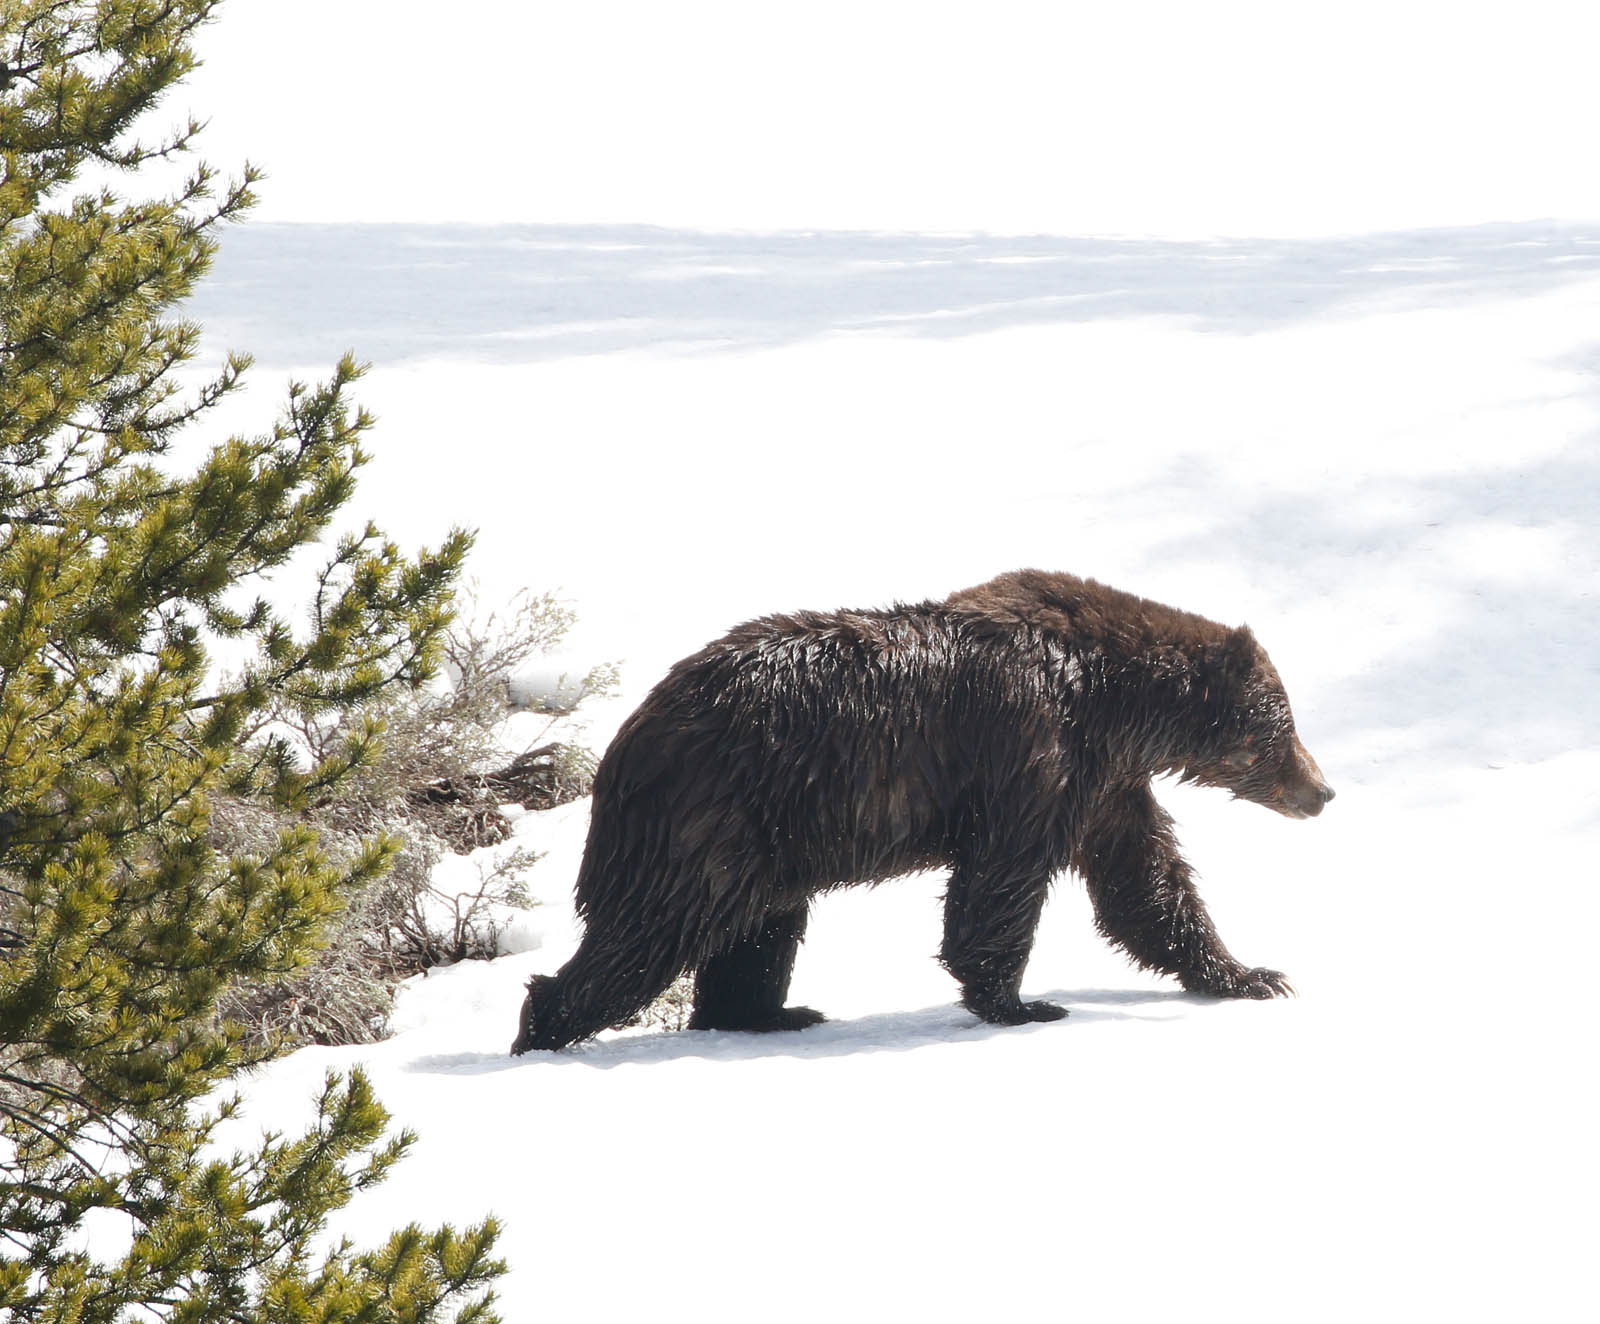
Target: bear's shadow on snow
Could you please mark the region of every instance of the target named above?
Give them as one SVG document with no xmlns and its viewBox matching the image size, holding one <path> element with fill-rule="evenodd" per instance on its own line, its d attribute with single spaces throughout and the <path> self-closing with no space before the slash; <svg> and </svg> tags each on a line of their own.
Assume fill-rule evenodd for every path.
<svg viewBox="0 0 1600 1324">
<path fill-rule="evenodd" d="M 1206 329 L 1244 334 L 1316 317 L 1370 298 L 1426 301 L 1432 307 L 1535 292 L 1600 271 L 1600 224 L 1538 222 L 1298 240 L 1173 240 L 836 232 L 729 234 L 628 225 L 250 225 L 226 236 L 214 269 L 185 310 L 208 326 L 210 350 L 248 349 L 262 365 L 326 364 L 351 348 L 381 364 L 431 358 L 510 364 L 645 348 L 691 350 L 782 346 L 829 334 L 883 332 L 946 338 L 1023 326 L 1142 316 L 1188 317 Z"/>
<path fill-rule="evenodd" d="M 1217 1000 L 1177 990 L 1058 989 L 1041 995 L 1070 1009 L 1066 1020 L 1006 1027 L 983 1022 L 955 1003 L 909 1011 L 870 1014 L 853 1019 L 834 1019 L 802 1031 L 770 1034 L 677 1030 L 635 1033 L 578 1044 L 557 1052 L 534 1052 L 515 1059 L 507 1054 L 449 1054 L 420 1057 L 405 1069 L 424 1074 L 481 1074 L 533 1066 L 569 1066 L 607 1069 L 624 1065 L 646 1065 L 688 1059 L 731 1061 L 773 1057 L 826 1058 L 876 1052 L 907 1052 L 939 1045 L 952 1045 L 1004 1035 L 1036 1035 L 1071 1032 L 1072 1026 L 1111 1019 L 1167 1023 L 1181 1018 L 1181 1006 L 1211 1006 Z"/>
</svg>

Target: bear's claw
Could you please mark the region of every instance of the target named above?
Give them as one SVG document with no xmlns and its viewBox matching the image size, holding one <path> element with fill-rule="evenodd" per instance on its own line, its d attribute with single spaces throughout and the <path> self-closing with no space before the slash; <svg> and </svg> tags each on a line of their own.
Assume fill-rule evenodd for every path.
<svg viewBox="0 0 1600 1324">
<path fill-rule="evenodd" d="M 1280 996 L 1296 996 L 1296 990 L 1282 972 L 1260 967 L 1246 970 L 1241 977 L 1241 991 L 1238 995 L 1258 999 L 1263 999 Z"/>
<path fill-rule="evenodd" d="M 1187 979 L 1183 983 L 1188 991 L 1217 998 L 1243 998 L 1263 1000 L 1281 996 L 1296 996 L 1296 991 L 1288 979 L 1282 972 L 1262 967 L 1247 968 L 1241 967 L 1224 975 L 1207 978 Z"/>
</svg>

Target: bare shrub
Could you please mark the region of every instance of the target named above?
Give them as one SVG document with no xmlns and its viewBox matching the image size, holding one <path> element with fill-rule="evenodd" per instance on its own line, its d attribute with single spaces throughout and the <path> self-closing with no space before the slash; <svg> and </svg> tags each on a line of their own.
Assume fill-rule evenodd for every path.
<svg viewBox="0 0 1600 1324">
<path fill-rule="evenodd" d="M 460 853 L 503 841 L 511 830 L 499 807 L 513 802 L 526 809 L 548 809 L 590 794 L 596 762 L 591 752 L 569 743 L 552 742 L 518 755 L 506 766 L 496 771 L 443 779 L 406 792 L 407 810 Z"/>
<path fill-rule="evenodd" d="M 298 812 L 273 808 L 252 797 L 221 798 L 211 808 L 214 846 L 231 854 L 262 852 L 292 824 L 309 822 L 329 856 L 353 854 L 361 842 L 386 835 L 397 849 L 387 875 L 347 899 L 347 908 L 325 935 L 325 946 L 309 967 L 288 978 L 232 988 L 221 1013 L 262 1039 L 280 1035 L 325 1045 L 369 1042 L 382 1037 L 398 983 L 436 965 L 496 956 L 508 913 L 533 904 L 522 878 L 539 856 L 528 848 L 510 848 L 479 869 L 476 884 L 455 895 L 434 885 L 435 864 L 448 852 L 462 854 L 504 842 L 512 833 L 500 805 L 546 808 L 586 795 L 592 783 L 594 757 L 570 742 L 549 740 L 556 716 L 539 732 L 533 747 L 514 754 L 503 745 L 512 676 L 530 660 L 556 645 L 574 620 L 570 610 L 550 596 L 519 596 L 508 612 L 478 617 L 470 592 L 443 643 L 445 679 L 427 688 L 391 694 L 331 722 L 277 708 L 257 735 L 287 739 L 310 766 L 338 757 L 375 721 L 382 733 L 335 795 Z M 615 670 L 599 667 L 584 678 L 587 693 L 604 693 L 615 681 Z"/>
<path fill-rule="evenodd" d="M 637 1026 L 675 1031 L 686 1029 L 693 1011 L 694 979 L 693 974 L 686 974 L 677 978 L 658 998 L 630 1020 L 611 1028 L 626 1028 Z"/>
<path fill-rule="evenodd" d="M 521 878 L 540 856 L 524 847 L 517 847 L 497 857 L 490 866 L 477 865 L 478 879 L 476 890 L 453 892 L 442 890 L 425 880 L 421 886 L 392 892 L 381 912 L 373 917 L 372 930 L 381 932 L 389 955 L 402 967 L 413 971 L 470 959 L 489 959 L 501 954 L 499 942 L 507 909 L 528 909 L 533 903 Z"/>
</svg>

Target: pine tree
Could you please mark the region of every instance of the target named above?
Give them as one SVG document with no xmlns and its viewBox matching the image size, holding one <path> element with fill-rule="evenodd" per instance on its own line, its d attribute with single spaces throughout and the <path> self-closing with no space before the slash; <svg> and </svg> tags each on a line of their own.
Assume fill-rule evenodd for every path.
<svg viewBox="0 0 1600 1324">
<path fill-rule="evenodd" d="M 237 387 L 248 361 L 232 357 L 209 384 L 185 391 L 177 370 L 196 355 L 199 331 L 176 314 L 213 255 L 218 229 L 250 206 L 254 171 L 226 185 L 202 165 L 168 195 L 130 202 L 105 186 L 72 193 L 88 170 L 120 185 L 154 162 L 189 160 L 197 125 L 147 141 L 134 126 L 195 63 L 190 40 L 218 0 L 0 0 L 0 885 L 0 1319 L 43 1320 L 416 1321 L 489 1318 L 494 1222 L 464 1231 L 405 1229 L 379 1250 L 312 1249 L 331 1212 L 380 1179 L 405 1149 L 361 1074 L 330 1078 L 306 1135 L 268 1136 L 249 1154 L 219 1152 L 214 1130 L 238 1108 L 216 1092 L 255 1052 L 214 1011 L 227 983 L 300 968 L 344 891 L 382 872 L 393 847 L 382 840 L 336 865 L 298 828 L 258 855 L 225 859 L 213 848 L 207 822 L 216 796 L 261 796 L 282 807 L 314 806 L 371 756 L 379 733 L 369 726 L 314 765 L 262 725 L 268 710 L 334 714 L 430 675 L 468 536 L 409 558 L 371 526 L 324 549 L 306 621 L 262 597 L 266 577 L 315 545 L 350 499 L 370 419 L 347 398 L 360 369 L 345 360 L 322 387 L 291 386 L 285 412 L 263 435 L 227 437 L 178 465 L 173 446 Z"/>
</svg>

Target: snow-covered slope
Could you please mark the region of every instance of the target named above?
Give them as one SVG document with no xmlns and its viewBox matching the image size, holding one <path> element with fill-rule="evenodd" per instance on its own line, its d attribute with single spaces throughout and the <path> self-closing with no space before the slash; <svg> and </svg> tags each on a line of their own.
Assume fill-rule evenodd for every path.
<svg viewBox="0 0 1600 1324">
<path fill-rule="evenodd" d="M 1302 996 L 1269 1004 L 1209 1004 L 1129 969 L 1094 938 L 1081 892 L 1066 879 L 1048 910 L 1025 989 L 1069 1005 L 1066 1022 L 1000 1031 L 974 1022 L 935 963 L 940 879 L 919 878 L 823 901 L 797 968 L 795 995 L 835 1019 L 792 1037 L 627 1032 L 563 1054 L 506 1057 L 525 975 L 558 966 L 574 936 L 565 900 L 583 838 L 584 805 L 521 819 L 519 839 L 545 850 L 528 952 L 412 981 L 384 1045 L 298 1053 L 247 1082 L 248 1126 L 293 1126 L 325 1069 L 367 1061 L 396 1118 L 423 1133 L 415 1155 L 339 1229 L 367 1239 L 399 1221 L 504 1217 L 507 1319 L 967 1319 L 1579 1320 L 1589 1313 L 1596 1171 L 1590 1074 L 1600 779 L 1600 403 L 1595 380 L 1600 230 L 1528 226 L 1251 246 L 832 235 L 736 237 L 636 228 L 259 228 L 232 235 L 198 311 L 221 343 L 259 351 L 258 381 L 324 364 L 348 344 L 381 360 L 361 391 L 382 419 L 358 507 L 413 543 L 461 521 L 481 530 L 475 569 L 489 603 L 521 586 L 564 589 L 580 610 L 579 653 L 624 661 L 624 694 L 591 717 L 598 744 L 671 661 L 748 614 L 938 595 L 1019 564 L 1071 570 L 1257 630 L 1286 679 L 1305 741 L 1340 794 L 1322 819 L 1298 824 L 1206 792 L 1164 788 L 1225 939 L 1242 958 L 1286 969 Z"/>
</svg>

